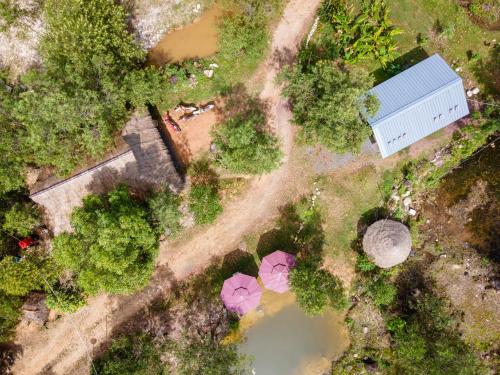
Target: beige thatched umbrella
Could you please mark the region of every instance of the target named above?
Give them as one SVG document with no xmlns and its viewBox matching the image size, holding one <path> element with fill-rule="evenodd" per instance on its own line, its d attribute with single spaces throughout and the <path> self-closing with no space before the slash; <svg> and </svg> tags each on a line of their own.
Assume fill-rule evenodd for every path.
<svg viewBox="0 0 500 375">
<path fill-rule="evenodd" d="M 411 249 L 411 237 L 408 228 L 404 225 L 398 222 L 390 220 L 379 220 L 369 227 L 363 239 L 363 248 L 365 252 L 374 262 L 378 266 L 382 268 L 388 268 L 401 263 L 406 260 L 410 253 Z"/>
</svg>

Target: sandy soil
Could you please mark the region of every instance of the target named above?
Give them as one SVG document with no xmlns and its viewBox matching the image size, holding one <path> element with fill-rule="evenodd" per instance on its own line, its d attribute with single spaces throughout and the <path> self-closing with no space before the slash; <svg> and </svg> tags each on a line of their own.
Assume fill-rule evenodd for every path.
<svg viewBox="0 0 500 375">
<path fill-rule="evenodd" d="M 173 145 L 176 153 L 180 158 L 184 166 L 188 166 L 193 159 L 200 155 L 209 151 L 211 142 L 211 138 L 210 133 L 213 127 L 217 122 L 217 116 L 215 110 L 211 110 L 200 115 L 190 120 L 186 121 L 179 120 L 182 113 L 171 111 L 172 118 L 178 123 L 181 128 L 181 132 L 176 132 L 167 127 L 167 129 L 173 141 Z"/>
<path fill-rule="evenodd" d="M 268 102 L 270 125 L 280 138 L 285 157 L 281 168 L 267 175 L 254 178 L 246 194 L 226 207 L 224 213 L 214 225 L 174 244 L 163 243 L 158 261 L 158 267 L 148 288 L 132 296 L 124 297 L 102 295 L 90 300 L 88 306 L 75 314 L 64 317 L 48 324 L 48 329 L 33 332 L 25 327 L 20 327 L 15 343 L 24 349 L 13 369 L 15 374 L 88 374 L 93 347 L 105 342 L 110 332 L 136 313 L 151 301 L 167 291 L 172 282 L 186 277 L 201 270 L 208 265 L 213 257 L 221 256 L 235 249 L 238 243 L 244 235 L 254 230 L 275 215 L 287 189 L 286 180 L 289 170 L 289 158 L 293 143 L 293 134 L 290 122 L 291 115 L 285 101 L 280 97 L 280 89 L 275 83 L 275 77 L 279 68 L 276 63 L 276 53 L 283 51 L 293 52 L 312 22 L 319 0 L 291 0 L 286 7 L 283 17 L 274 31 L 271 49 L 272 53 L 265 63 L 267 68 L 261 98 Z"/>
</svg>

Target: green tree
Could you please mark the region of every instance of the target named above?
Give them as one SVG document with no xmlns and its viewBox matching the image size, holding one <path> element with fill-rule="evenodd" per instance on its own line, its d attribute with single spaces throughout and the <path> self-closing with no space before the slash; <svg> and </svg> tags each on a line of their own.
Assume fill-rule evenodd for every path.
<svg viewBox="0 0 500 375">
<path fill-rule="evenodd" d="M 48 284 L 52 284 L 58 277 L 60 270 L 50 257 L 36 256 L 28 256 L 17 262 L 14 257 L 7 256 L 0 260 L 0 290 L 8 295 L 23 296 L 34 290 L 46 290 Z"/>
<path fill-rule="evenodd" d="M 213 133 L 213 140 L 216 147 L 216 155 L 215 162 L 222 167 L 236 173 L 243 173 L 260 174 L 269 172 L 277 167 L 282 157 L 276 137 L 275 137 L 264 130 L 265 122 L 265 115 L 259 111 L 250 111 L 246 113 L 241 113 L 231 118 L 219 126 Z"/>
<path fill-rule="evenodd" d="M 165 233 L 169 235 L 174 235 L 179 232 L 181 228 L 180 224 L 181 214 L 179 210 L 181 199 L 167 188 L 166 188 L 154 194 L 148 199 L 148 203 L 151 213 L 152 221 L 159 233 Z"/>
<path fill-rule="evenodd" d="M 29 236 L 37 226 L 41 225 L 41 216 L 37 206 L 31 203 L 23 203 L 17 202 L 5 213 L 3 227 L 4 230 L 13 235 L 24 237 Z"/>
<path fill-rule="evenodd" d="M 297 65 L 285 72 L 284 77 L 287 82 L 284 91 L 284 95 L 290 98 L 294 122 L 302 127 L 302 138 L 309 143 L 320 143 L 332 151 L 341 153 L 350 152 L 359 152 L 362 144 L 372 132 L 362 118 L 363 104 L 362 99 L 373 84 L 373 78 L 364 70 L 356 66 L 348 67 L 325 61 L 321 61 L 306 70 Z"/>
<path fill-rule="evenodd" d="M 299 260 L 296 267 L 291 270 L 290 277 L 291 290 L 296 294 L 297 303 L 304 311 L 308 315 L 314 316 L 323 313 L 327 306 L 329 305 L 337 309 L 343 309 L 346 305 L 346 299 L 343 292 L 341 281 L 324 269 L 320 269 L 318 263 L 310 260 Z"/>
<path fill-rule="evenodd" d="M 47 295 L 46 302 L 47 307 L 54 310 L 64 313 L 73 313 L 82 307 L 86 305 L 86 299 L 82 292 L 72 287 L 64 287 L 59 284 L 53 286 L 51 290 Z"/>
<path fill-rule="evenodd" d="M 161 362 L 160 356 L 161 350 L 155 346 L 150 337 L 145 335 L 138 335 L 134 336 L 123 336 L 114 340 L 109 350 L 101 357 L 93 361 L 98 374 L 105 375 L 166 375 L 169 373 Z"/>
<path fill-rule="evenodd" d="M 49 0 L 44 3 L 44 19 L 48 27 L 41 41 L 40 50 L 43 60 L 43 70 L 30 72 L 21 79 L 26 90 L 19 92 L 12 115 L 25 129 L 24 145 L 29 151 L 27 161 L 40 165 L 53 165 L 62 173 L 67 173 L 88 156 L 99 157 L 110 144 L 116 131 L 124 122 L 128 114 L 127 103 L 131 102 L 135 105 L 149 101 L 146 96 L 155 91 L 149 87 L 158 84 L 152 68 L 136 73 L 135 69 L 140 69 L 145 59 L 145 53 L 140 49 L 127 29 L 127 15 L 122 5 L 109 0 L 71 0 L 65 1 Z M 146 88 L 137 86 L 141 77 L 151 79 Z"/>
<path fill-rule="evenodd" d="M 74 234 L 63 233 L 55 238 L 53 242 L 53 257 L 62 266 L 73 271 L 76 275 L 77 284 L 86 293 L 94 295 L 100 292 L 121 293 L 129 293 L 142 288 L 147 284 L 154 267 L 154 259 L 158 250 L 157 239 L 153 229 L 147 220 L 148 210 L 133 199 L 130 195 L 127 187 L 121 185 L 104 196 L 90 195 L 84 199 L 83 207 L 75 209 L 72 215 L 71 223 L 74 229 Z"/>
</svg>

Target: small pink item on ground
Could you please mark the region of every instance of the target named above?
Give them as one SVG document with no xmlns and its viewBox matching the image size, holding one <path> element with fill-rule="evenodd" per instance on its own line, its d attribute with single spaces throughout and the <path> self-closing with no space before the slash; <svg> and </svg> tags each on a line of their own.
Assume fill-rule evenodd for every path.
<svg viewBox="0 0 500 375">
<path fill-rule="evenodd" d="M 229 279 L 225 280 L 220 296 L 224 304 L 228 310 L 238 313 L 239 315 L 243 315 L 256 308 L 259 304 L 262 293 L 262 289 L 258 283 L 256 278 L 251 276 L 240 273 L 236 273 Z"/>
<path fill-rule="evenodd" d="M 294 255 L 278 250 L 264 257 L 259 270 L 259 275 L 263 283 L 266 288 L 279 293 L 286 292 L 289 288 L 289 277 L 288 277 L 290 269 L 295 266 L 296 263 Z"/>
</svg>

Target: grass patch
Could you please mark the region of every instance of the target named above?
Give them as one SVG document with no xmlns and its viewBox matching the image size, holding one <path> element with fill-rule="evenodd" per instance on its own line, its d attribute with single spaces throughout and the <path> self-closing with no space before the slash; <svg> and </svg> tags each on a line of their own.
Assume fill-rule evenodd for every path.
<svg viewBox="0 0 500 375">
<path fill-rule="evenodd" d="M 450 64 L 456 60 L 454 67 L 462 67 L 461 76 L 468 79 L 473 79 L 473 70 L 477 62 L 470 58 L 475 54 L 481 58 L 488 56 L 490 47 L 482 43 L 499 37 L 496 32 L 485 30 L 473 23 L 464 9 L 454 0 L 386 0 L 391 10 L 390 16 L 395 25 L 404 31 L 395 38 L 399 47 L 399 51 L 402 56 L 401 60 L 403 67 L 413 65 L 422 59 L 426 55 L 417 55 L 410 53 L 419 45 L 428 56 L 439 52 Z M 380 65 L 375 61 L 371 61 L 366 64 L 373 70 L 379 69 Z"/>
<path fill-rule="evenodd" d="M 321 190 L 321 203 L 325 216 L 326 255 L 335 256 L 351 248 L 351 244 L 358 236 L 358 222 L 365 212 L 381 205 L 384 200 L 384 185 L 389 186 L 393 171 L 378 169 L 373 165 L 368 165 L 355 172 L 341 178 L 335 175 L 324 177 L 319 180 L 319 186 Z"/>
</svg>

